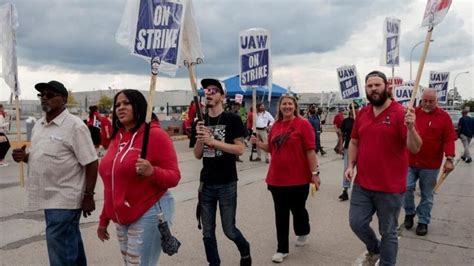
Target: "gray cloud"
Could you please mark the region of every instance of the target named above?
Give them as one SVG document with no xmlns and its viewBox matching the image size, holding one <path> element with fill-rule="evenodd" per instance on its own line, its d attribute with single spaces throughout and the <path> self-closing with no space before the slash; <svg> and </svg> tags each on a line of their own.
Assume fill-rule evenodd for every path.
<svg viewBox="0 0 474 266">
<path fill-rule="evenodd" d="M 272 34 L 272 56 L 312 53 L 323 53 L 344 45 L 354 30 L 360 29 L 367 20 L 390 7 L 402 12 L 408 7 L 400 1 L 372 1 L 368 0 L 354 1 L 338 0 L 298 1 L 201 0 L 193 2 L 201 34 L 202 44 L 205 56 L 204 64 L 198 67 L 197 74 L 212 76 L 232 75 L 238 72 L 238 35 L 241 30 L 253 27 L 268 28 Z M 114 37 L 122 16 L 125 0 L 76 1 L 17 0 L 16 4 L 19 15 L 20 26 L 18 34 L 19 63 L 36 68 L 45 65 L 55 65 L 62 68 L 89 73 L 125 73 L 144 74 L 150 69 L 143 59 L 130 55 L 126 49 L 116 44 Z M 465 55 L 465 45 L 453 43 L 466 32 L 440 28 L 438 34 L 446 34 L 452 37 L 439 44 L 443 47 L 453 47 Z M 412 48 L 408 44 L 419 38 L 417 32 L 407 32 L 403 37 L 408 40 L 402 40 L 402 57 Z M 444 60 L 452 56 L 452 52 L 437 56 L 439 60 Z M 186 76 L 186 71 L 180 69 L 178 76 Z M 457 19 L 450 22 L 459 25 L 463 20 Z"/>
<path fill-rule="evenodd" d="M 472 33 L 467 32 L 463 27 L 464 21 L 456 13 L 452 12 L 453 13 L 448 13 L 444 20 L 434 28 L 432 35 L 433 42 L 430 45 L 427 58 L 432 62 L 439 63 L 447 60 L 460 58 L 472 55 L 473 39 Z M 401 45 L 401 54 L 407 61 L 410 60 L 410 54 L 411 50 L 415 44 L 425 39 L 427 31 L 427 28 L 421 28 L 421 27 L 402 34 Z M 418 45 L 413 51 L 413 61 L 418 61 L 421 55 L 423 44 Z"/>
</svg>

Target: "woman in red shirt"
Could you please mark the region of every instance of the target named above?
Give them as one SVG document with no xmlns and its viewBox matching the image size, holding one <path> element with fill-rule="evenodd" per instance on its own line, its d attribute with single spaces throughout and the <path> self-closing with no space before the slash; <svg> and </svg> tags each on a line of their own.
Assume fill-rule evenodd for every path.
<svg viewBox="0 0 474 266">
<path fill-rule="evenodd" d="M 298 105 L 296 99 L 291 96 L 282 96 L 279 101 L 278 106 L 277 119 L 269 134 L 268 143 L 258 142 L 256 137 L 252 136 L 251 141 L 264 150 L 270 152 L 272 158 L 266 180 L 274 202 L 278 246 L 277 253 L 272 256 L 272 262 L 282 262 L 289 252 L 289 226 L 290 210 L 293 215 L 293 226 L 297 239 L 295 244 L 299 247 L 304 246 L 307 242 L 310 231 L 309 216 L 305 206 L 309 191 L 309 184 L 313 182 L 318 190 L 320 182 L 317 157 L 315 151 L 315 133 L 310 123 L 298 114 Z"/>
<path fill-rule="evenodd" d="M 125 264 L 156 265 L 161 252 L 161 241 L 158 227 L 160 215 L 165 221 L 170 225 L 174 212 L 174 200 L 168 189 L 176 186 L 180 179 L 180 173 L 173 144 L 167 133 L 160 128 L 154 115 L 150 127 L 147 159 L 139 159 L 144 137 L 144 126 L 147 104 L 145 97 L 137 90 L 126 89 L 116 95 L 114 101 L 112 139 L 108 151 L 101 161 L 99 167 L 99 172 L 104 184 L 104 203 L 97 232 L 99 239 L 103 241 L 109 239 L 108 226 L 111 219 L 115 224 L 120 248 Z"/>
</svg>

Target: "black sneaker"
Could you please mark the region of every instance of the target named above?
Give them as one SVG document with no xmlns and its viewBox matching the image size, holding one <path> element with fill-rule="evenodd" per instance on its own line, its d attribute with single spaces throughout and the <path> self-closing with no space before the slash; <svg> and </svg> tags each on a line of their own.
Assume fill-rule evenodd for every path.
<svg viewBox="0 0 474 266">
<path fill-rule="evenodd" d="M 418 224 L 418 225 L 416 229 L 416 234 L 420 236 L 423 236 L 427 234 L 428 232 L 428 226 L 427 224 L 419 223 Z"/>
<path fill-rule="evenodd" d="M 466 157 L 464 156 L 459 157 L 464 161 L 466 161 Z"/>
<path fill-rule="evenodd" d="M 241 257 L 240 264 L 240 266 L 251 266 L 252 264 L 251 256 L 249 255 L 248 255 L 244 257 Z"/>
<path fill-rule="evenodd" d="M 468 158 L 464 161 L 467 163 L 471 163 L 472 162 L 472 158 Z"/>
<path fill-rule="evenodd" d="M 404 226 L 407 229 L 411 229 L 413 227 L 414 223 L 414 218 L 415 214 L 411 214 L 413 215 L 405 215 Z"/>
<path fill-rule="evenodd" d="M 348 194 L 346 190 L 343 190 L 342 194 L 339 196 L 340 201 L 345 201 L 349 199 Z"/>
<path fill-rule="evenodd" d="M 320 153 L 322 156 L 326 154 L 326 152 L 325 151 L 321 149 L 320 152 Z"/>
</svg>

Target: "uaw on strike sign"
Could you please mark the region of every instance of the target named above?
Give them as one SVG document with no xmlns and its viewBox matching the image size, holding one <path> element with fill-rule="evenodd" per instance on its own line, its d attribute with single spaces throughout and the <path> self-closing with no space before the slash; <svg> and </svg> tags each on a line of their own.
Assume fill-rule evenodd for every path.
<svg viewBox="0 0 474 266">
<path fill-rule="evenodd" d="M 341 95 L 343 99 L 347 99 L 358 98 L 360 97 L 359 86 L 357 71 L 355 65 L 351 65 L 353 66 L 343 66 L 337 69 L 339 85 L 340 85 Z"/>
<path fill-rule="evenodd" d="M 430 71 L 429 87 L 432 88 L 436 89 L 438 98 L 438 102 L 442 103 L 446 103 L 447 101 L 448 84 L 449 80 L 449 72 L 440 72 Z"/>
<path fill-rule="evenodd" d="M 387 17 L 384 22 L 384 26 L 383 30 L 384 36 L 382 53 L 383 51 L 382 60 L 382 65 L 387 66 L 399 66 L 399 51 L 400 29 L 400 19 Z"/>
<path fill-rule="evenodd" d="M 270 57 L 270 31 L 263 29 L 255 28 L 247 30 L 241 32 L 239 38 L 240 72 L 240 86 L 271 86 L 271 80 Z"/>
</svg>

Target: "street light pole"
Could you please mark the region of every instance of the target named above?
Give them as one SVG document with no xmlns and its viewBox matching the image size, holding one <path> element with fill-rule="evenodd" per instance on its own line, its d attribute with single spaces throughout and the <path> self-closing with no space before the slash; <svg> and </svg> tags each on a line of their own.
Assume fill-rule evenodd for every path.
<svg viewBox="0 0 474 266">
<path fill-rule="evenodd" d="M 425 42 L 423 41 L 421 41 L 417 43 L 412 47 L 410 54 L 410 81 L 412 81 L 412 55 L 415 48 L 419 45 Z M 430 42 L 432 42 L 435 40 L 431 39 Z"/>
<path fill-rule="evenodd" d="M 456 85 L 454 84 L 456 84 L 456 80 L 459 75 L 464 74 L 468 74 L 469 72 L 470 71 L 467 71 L 459 73 L 455 76 L 453 84 L 453 88 L 456 89 Z"/>
</svg>

